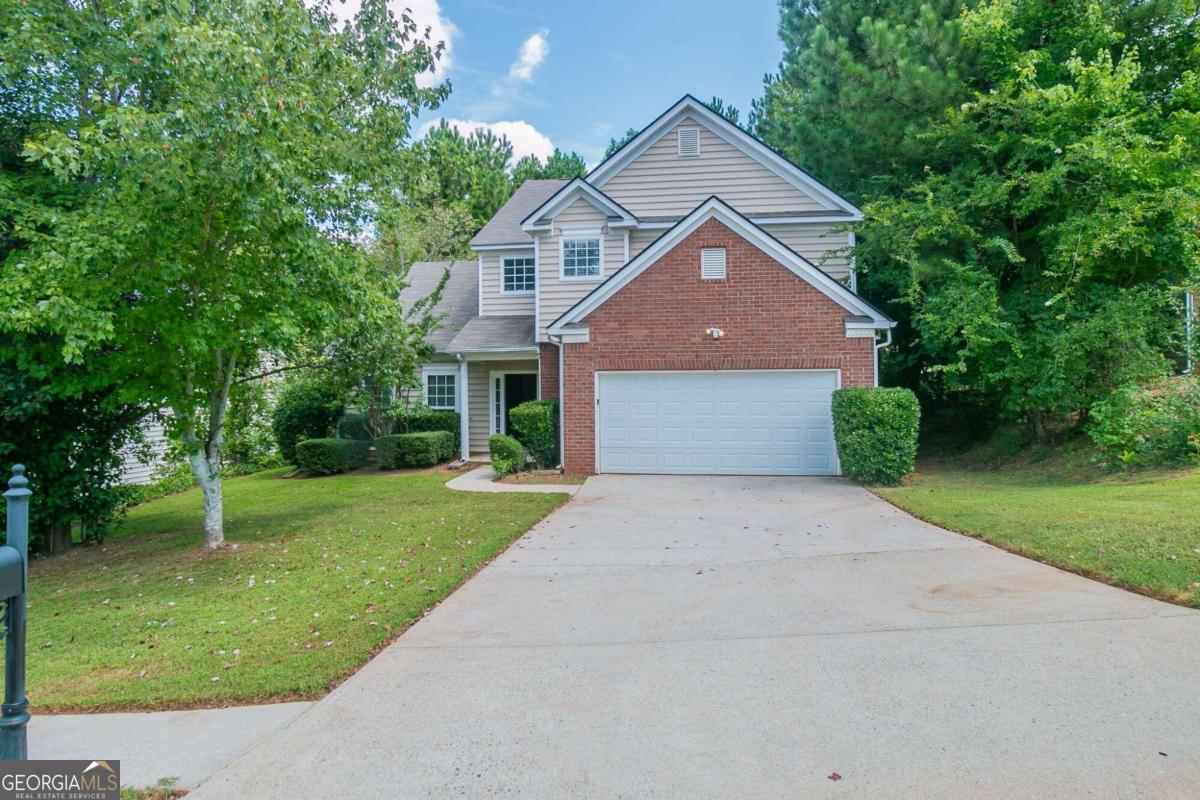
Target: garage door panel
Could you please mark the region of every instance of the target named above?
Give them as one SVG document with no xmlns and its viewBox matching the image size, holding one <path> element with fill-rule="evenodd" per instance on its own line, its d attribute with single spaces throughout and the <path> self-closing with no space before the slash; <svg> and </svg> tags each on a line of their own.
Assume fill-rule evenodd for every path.
<svg viewBox="0 0 1200 800">
<path fill-rule="evenodd" d="M 830 409 L 831 393 L 838 381 L 833 371 L 685 372 L 681 373 L 599 373 L 599 470 L 605 472 L 687 473 L 698 474 L 833 474 L 836 470 Z"/>
</svg>

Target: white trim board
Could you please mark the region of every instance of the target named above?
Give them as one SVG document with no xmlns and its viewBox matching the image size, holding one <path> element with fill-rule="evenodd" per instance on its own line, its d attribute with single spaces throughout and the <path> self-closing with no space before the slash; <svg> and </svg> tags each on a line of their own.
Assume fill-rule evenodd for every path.
<svg viewBox="0 0 1200 800">
<path fill-rule="evenodd" d="M 590 172 L 586 181 L 599 190 L 611 179 L 688 116 L 787 182 L 814 198 L 830 211 L 840 211 L 850 215 L 846 222 L 860 221 L 863 217 L 861 210 L 797 166 L 778 154 L 765 144 L 710 109 L 706 105 L 690 95 L 684 97 L 620 149 Z"/>
<path fill-rule="evenodd" d="M 568 333 L 564 326 L 578 323 L 649 267 L 679 242 L 710 219 L 716 219 L 853 314 L 868 317 L 875 328 L 892 328 L 895 323 L 837 281 L 753 223 L 723 201 L 714 196 L 705 201 L 671 229 L 662 235 L 594 290 L 552 322 L 547 331 L 554 334 Z"/>
<path fill-rule="evenodd" d="M 637 221 L 633 215 L 594 186 L 581 178 L 575 178 L 563 187 L 522 220 L 521 227 L 525 231 L 545 230 L 548 226 L 539 226 L 535 223 L 544 217 L 553 218 L 570 206 L 574 201 L 582 197 L 610 217 L 618 217 L 619 221 L 610 221 L 610 226 L 636 225 Z"/>
</svg>

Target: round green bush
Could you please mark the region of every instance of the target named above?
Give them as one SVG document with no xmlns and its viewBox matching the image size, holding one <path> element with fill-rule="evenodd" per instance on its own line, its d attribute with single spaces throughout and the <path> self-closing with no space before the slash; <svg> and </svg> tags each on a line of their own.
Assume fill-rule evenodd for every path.
<svg viewBox="0 0 1200 800">
<path fill-rule="evenodd" d="M 272 415 L 272 429 L 282 457 L 289 463 L 296 463 L 295 445 L 299 440 L 329 437 L 344 410 L 344 401 L 339 393 L 315 379 L 308 377 L 289 380 L 282 390 Z"/>
<path fill-rule="evenodd" d="M 452 459 L 456 450 L 455 438 L 449 431 L 440 430 L 401 434 L 393 434 L 375 439 L 378 466 L 382 471 L 407 467 L 429 467 Z"/>
<path fill-rule="evenodd" d="M 915 469 L 921 407 L 912 391 L 901 388 L 874 388 L 857 387 L 836 390 L 833 396 L 832 409 L 836 446 L 843 474 L 867 484 L 894 485 Z"/>
<path fill-rule="evenodd" d="M 525 469 L 528 463 L 528 453 L 522 444 L 515 438 L 501 434 L 493 434 L 489 440 L 489 448 L 492 468 L 497 475 L 506 475 Z"/>
<path fill-rule="evenodd" d="M 552 400 L 528 401 L 513 408 L 509 413 L 509 421 L 513 431 L 513 436 L 524 445 L 541 468 L 552 468 L 558 465 L 558 403 Z"/>
</svg>

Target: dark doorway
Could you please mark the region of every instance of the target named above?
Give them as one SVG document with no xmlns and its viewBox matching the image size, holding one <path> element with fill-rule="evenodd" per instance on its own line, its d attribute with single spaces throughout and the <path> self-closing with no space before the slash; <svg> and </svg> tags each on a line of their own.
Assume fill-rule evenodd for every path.
<svg viewBox="0 0 1200 800">
<path fill-rule="evenodd" d="M 510 435 L 512 431 L 509 415 L 510 410 L 525 402 L 537 399 L 537 374 L 521 374 L 509 373 L 504 376 L 505 429 Z"/>
</svg>

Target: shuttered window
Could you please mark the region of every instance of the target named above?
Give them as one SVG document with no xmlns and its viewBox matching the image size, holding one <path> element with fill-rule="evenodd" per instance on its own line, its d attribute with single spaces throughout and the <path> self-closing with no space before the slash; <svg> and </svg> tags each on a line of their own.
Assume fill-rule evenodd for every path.
<svg viewBox="0 0 1200 800">
<path fill-rule="evenodd" d="M 677 133 L 678 157 L 698 157 L 700 154 L 699 128 L 678 128 Z"/>
<path fill-rule="evenodd" d="M 701 279 L 722 279 L 726 277 L 726 248 L 701 248 Z"/>
</svg>

